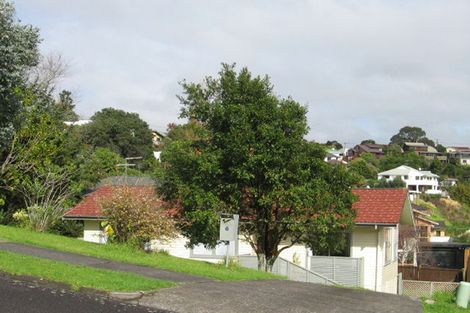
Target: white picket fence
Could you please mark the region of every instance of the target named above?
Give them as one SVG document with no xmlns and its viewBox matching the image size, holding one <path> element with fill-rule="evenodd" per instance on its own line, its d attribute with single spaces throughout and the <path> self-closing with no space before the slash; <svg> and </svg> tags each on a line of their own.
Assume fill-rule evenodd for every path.
<svg viewBox="0 0 470 313">
<path fill-rule="evenodd" d="M 323 284 L 328 285 L 340 285 L 339 283 L 320 274 L 309 270 L 302 267 L 284 259 L 280 257 L 278 257 L 273 266 L 273 272 L 274 274 L 287 277 L 290 280 L 302 282 Z M 240 266 L 254 269 L 258 269 L 258 261 L 256 256 L 242 255 L 238 257 Z"/>
</svg>

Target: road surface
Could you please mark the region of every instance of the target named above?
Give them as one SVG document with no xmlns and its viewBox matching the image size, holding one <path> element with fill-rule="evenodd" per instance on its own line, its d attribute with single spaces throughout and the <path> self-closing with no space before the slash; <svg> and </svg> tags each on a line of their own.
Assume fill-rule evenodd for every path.
<svg viewBox="0 0 470 313">
<path fill-rule="evenodd" d="M 165 313 L 166 311 L 148 308 L 110 300 L 98 295 L 90 293 L 78 293 L 72 292 L 64 288 L 57 284 L 45 283 L 38 283 L 17 280 L 7 275 L 0 273 L 0 312 L 3 313 L 99 313 L 114 313 L 118 312 L 123 313 Z"/>
</svg>

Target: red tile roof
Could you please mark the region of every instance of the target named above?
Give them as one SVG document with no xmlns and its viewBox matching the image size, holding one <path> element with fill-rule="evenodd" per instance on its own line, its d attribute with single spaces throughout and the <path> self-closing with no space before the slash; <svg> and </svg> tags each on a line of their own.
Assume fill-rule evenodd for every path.
<svg viewBox="0 0 470 313">
<path fill-rule="evenodd" d="M 356 216 L 355 223 L 388 224 L 397 224 L 400 222 L 401 214 L 405 205 L 405 202 L 408 196 L 408 189 L 354 189 L 353 193 L 360 198 L 353 204 L 353 208 L 356 209 Z"/>
<path fill-rule="evenodd" d="M 100 203 L 103 199 L 110 196 L 115 189 L 122 188 L 122 186 L 103 186 L 90 193 L 79 203 L 65 214 L 63 218 L 77 218 L 81 217 L 86 218 L 91 218 L 102 219 L 107 218 L 102 214 L 102 209 Z M 154 194 L 155 192 L 153 186 L 126 186 L 134 192 L 140 194 L 150 192 Z"/>
</svg>

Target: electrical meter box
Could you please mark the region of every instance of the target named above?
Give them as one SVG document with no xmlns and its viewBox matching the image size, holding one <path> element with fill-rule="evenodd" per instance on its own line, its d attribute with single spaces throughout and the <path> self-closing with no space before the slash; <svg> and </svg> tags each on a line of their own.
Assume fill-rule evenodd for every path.
<svg viewBox="0 0 470 313">
<path fill-rule="evenodd" d="M 234 241 L 238 240 L 238 229 L 239 215 L 236 214 L 232 215 L 222 216 L 220 222 L 220 232 L 219 239 L 222 241 Z"/>
</svg>

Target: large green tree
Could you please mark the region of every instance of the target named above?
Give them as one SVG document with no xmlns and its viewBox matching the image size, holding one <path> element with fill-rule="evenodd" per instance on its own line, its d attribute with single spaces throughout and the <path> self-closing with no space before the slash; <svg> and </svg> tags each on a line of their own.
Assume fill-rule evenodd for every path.
<svg viewBox="0 0 470 313">
<path fill-rule="evenodd" d="M 38 45 L 40 41 L 38 29 L 31 26 L 20 23 L 15 16 L 15 10 L 12 4 L 4 0 L 0 0 L 0 159 L 9 145 L 15 129 L 20 120 L 16 117 L 22 106 L 22 95 L 21 90 L 27 85 L 28 74 L 29 70 L 38 63 L 39 54 Z"/>
<path fill-rule="evenodd" d="M 94 147 L 104 147 L 112 150 L 124 157 L 141 157 L 146 158 L 151 157 L 153 148 L 152 137 L 152 133 L 147 123 L 140 118 L 138 114 L 112 108 L 105 108 L 93 115 L 91 123 L 84 126 L 84 141 Z"/>
<path fill-rule="evenodd" d="M 194 139 L 187 136 L 169 142 L 162 154 L 164 170 L 161 189 L 167 199 L 181 204 L 184 220 L 183 231 L 190 239 L 190 244 L 203 243 L 213 247 L 217 242 L 219 217 L 221 213 L 239 214 L 241 219 L 240 230 L 257 254 L 260 268 L 270 270 L 274 262 L 281 251 L 297 243 L 306 243 L 316 250 L 329 248 L 315 244 L 332 233 L 342 236 L 351 228 L 354 216 L 352 208 L 353 196 L 350 188 L 353 177 L 342 166 L 334 167 L 323 161 L 325 154 L 323 147 L 303 139 L 307 132 L 306 109 L 291 98 L 283 99 L 275 95 L 268 77 L 255 77 L 245 68 L 238 73 L 233 65 L 224 64 L 217 78 L 207 77 L 202 84 L 183 82 L 184 93 L 180 98 L 183 105 L 181 117 L 187 118 L 200 127 Z M 284 248 L 278 248 L 281 242 L 288 243 Z"/>
<path fill-rule="evenodd" d="M 405 142 L 420 142 L 432 146 L 436 145 L 434 142 L 426 137 L 426 132 L 422 128 L 416 127 L 406 126 L 401 128 L 398 133 L 391 137 L 390 144 L 396 144 L 402 147 Z"/>
</svg>

